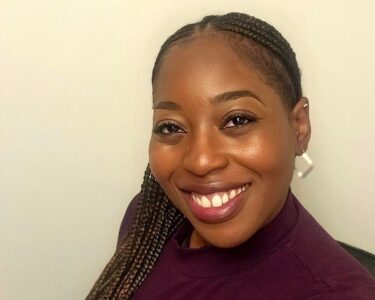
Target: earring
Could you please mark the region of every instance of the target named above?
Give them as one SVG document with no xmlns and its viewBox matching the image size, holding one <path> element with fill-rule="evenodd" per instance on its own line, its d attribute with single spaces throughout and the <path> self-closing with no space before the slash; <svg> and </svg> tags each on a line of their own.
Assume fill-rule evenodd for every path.
<svg viewBox="0 0 375 300">
<path fill-rule="evenodd" d="M 306 101 L 302 106 L 303 108 L 307 108 L 309 105 L 310 104 Z"/>
<path fill-rule="evenodd" d="M 313 162 L 306 152 L 304 151 L 306 150 L 302 150 L 302 154 L 300 155 L 301 159 L 300 159 L 297 157 L 296 156 L 295 162 L 295 166 L 294 168 L 297 173 L 297 175 L 299 178 L 303 178 L 307 176 L 313 169 Z"/>
</svg>

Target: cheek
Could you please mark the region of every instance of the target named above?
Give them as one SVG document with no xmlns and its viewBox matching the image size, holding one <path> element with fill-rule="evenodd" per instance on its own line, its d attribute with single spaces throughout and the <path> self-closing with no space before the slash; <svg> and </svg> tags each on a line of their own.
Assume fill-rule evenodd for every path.
<svg viewBox="0 0 375 300">
<path fill-rule="evenodd" d="M 159 183 L 162 181 L 162 180 L 166 175 L 168 171 L 168 160 L 164 148 L 159 146 L 157 141 L 153 138 L 152 137 L 150 142 L 149 149 L 149 162 L 151 171 L 154 176 Z M 163 167 L 167 162 L 167 164 L 163 169 Z"/>
<path fill-rule="evenodd" d="M 164 190 L 168 189 L 167 184 L 172 174 L 176 167 L 179 163 L 179 159 L 180 155 L 178 150 L 175 145 L 170 145 L 161 143 L 154 137 L 152 137 L 150 142 L 149 149 L 149 158 L 150 168 L 152 173 L 156 179 L 162 186 Z"/>
<path fill-rule="evenodd" d="M 280 173 L 285 174 L 290 173 L 294 166 L 293 144 L 288 130 L 276 130 L 273 128 L 264 128 L 258 132 L 255 132 L 237 143 L 237 145 L 235 155 L 241 159 L 243 164 L 245 164 L 256 172 L 262 177 L 266 176 L 278 176 Z"/>
<path fill-rule="evenodd" d="M 175 172 L 177 168 L 181 165 L 180 160 L 182 156 L 180 147 L 173 145 L 169 145 L 158 142 L 156 138 L 151 138 L 149 149 L 149 162 L 151 171 L 157 181 L 161 186 L 164 191 L 174 206 L 182 212 L 184 211 L 182 203 L 175 199 L 179 199 L 174 186 L 171 181 L 172 176 Z"/>
</svg>

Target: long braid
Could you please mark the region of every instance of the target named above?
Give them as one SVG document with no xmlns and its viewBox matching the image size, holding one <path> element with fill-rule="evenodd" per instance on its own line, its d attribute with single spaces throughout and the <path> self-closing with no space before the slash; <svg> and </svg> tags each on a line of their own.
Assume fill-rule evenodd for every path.
<svg viewBox="0 0 375 300">
<path fill-rule="evenodd" d="M 86 299 L 90 300 L 97 299 L 130 299 L 150 272 L 168 240 L 184 219 L 184 217 L 170 202 L 160 186 L 153 177 L 148 166 L 145 172 L 134 221 L 129 232 L 93 287 Z M 207 31 L 222 34 L 237 43 L 233 49 L 249 60 L 252 66 L 258 69 L 270 85 L 277 89 L 288 107 L 293 107 L 302 94 L 300 73 L 296 59 L 295 54 L 289 44 L 275 28 L 263 21 L 245 14 L 237 13 L 231 13 L 221 16 L 207 16 L 199 22 L 184 26 L 166 40 L 162 46 L 156 59 L 152 75 L 152 83 L 155 84 L 164 57 L 170 48 L 181 40 L 185 40 Z"/>
<path fill-rule="evenodd" d="M 128 234 L 106 267 L 90 292 L 86 299 L 129 299 L 134 292 L 140 285 L 151 270 L 156 260 L 159 256 L 165 244 L 170 236 L 184 219 L 183 215 L 173 206 L 170 203 L 160 186 L 155 180 L 148 167 L 145 173 L 140 195 L 136 210 L 135 218 Z"/>
</svg>

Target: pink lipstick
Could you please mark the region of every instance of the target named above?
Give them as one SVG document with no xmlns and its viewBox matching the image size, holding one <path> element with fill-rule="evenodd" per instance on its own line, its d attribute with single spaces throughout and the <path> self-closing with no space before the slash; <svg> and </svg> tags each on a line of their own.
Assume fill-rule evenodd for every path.
<svg viewBox="0 0 375 300">
<path fill-rule="evenodd" d="M 190 192 L 183 192 L 186 202 L 193 215 L 204 222 L 213 223 L 218 223 L 226 221 L 236 215 L 242 208 L 245 202 L 245 196 L 250 186 L 249 183 L 225 190 L 217 191 L 210 190 L 211 193 L 199 193 L 198 191 Z"/>
</svg>

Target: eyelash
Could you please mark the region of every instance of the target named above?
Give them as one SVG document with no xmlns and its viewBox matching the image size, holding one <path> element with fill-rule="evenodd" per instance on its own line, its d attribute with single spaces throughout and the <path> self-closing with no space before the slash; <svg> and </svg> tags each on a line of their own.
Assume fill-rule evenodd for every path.
<svg viewBox="0 0 375 300">
<path fill-rule="evenodd" d="M 247 114 L 236 113 L 227 117 L 223 123 L 222 129 L 242 128 L 250 124 L 258 121 L 259 119 L 253 115 Z M 187 133 L 186 132 L 185 130 L 181 128 L 181 126 L 174 122 L 170 121 L 165 121 L 156 126 L 153 130 L 154 133 L 161 136 L 166 136 L 183 133 Z M 241 118 L 246 123 L 237 125 L 233 122 L 236 117 L 238 122 L 239 120 L 237 119 Z M 233 124 L 233 126 L 227 126 L 227 125 L 231 120 Z M 164 130 L 168 130 L 169 128 L 169 132 L 164 132 Z"/>
<path fill-rule="evenodd" d="M 174 134 L 184 133 L 185 132 L 177 123 L 169 121 L 165 121 L 167 122 L 163 122 L 155 127 L 153 130 L 154 133 L 162 136 L 166 136 Z M 181 130 L 183 132 L 167 132 L 169 133 L 163 132 L 166 128 L 167 130 L 169 126 L 169 129 Z"/>
<path fill-rule="evenodd" d="M 253 115 L 249 114 L 241 113 L 235 113 L 233 114 L 228 116 L 223 123 L 222 129 L 236 128 L 241 128 L 250 124 L 258 121 L 259 119 Z M 238 122 L 238 118 L 242 118 L 241 119 L 246 121 L 246 123 L 236 125 L 233 121 L 236 117 Z M 231 120 L 233 124 L 233 126 L 229 126 L 229 128 L 227 125 Z"/>
</svg>

